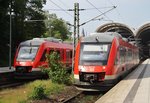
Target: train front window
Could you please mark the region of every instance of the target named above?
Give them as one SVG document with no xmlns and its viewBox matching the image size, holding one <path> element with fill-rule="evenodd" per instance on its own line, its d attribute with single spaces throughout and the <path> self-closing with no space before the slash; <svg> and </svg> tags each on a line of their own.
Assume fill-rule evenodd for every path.
<svg viewBox="0 0 150 103">
<path fill-rule="evenodd" d="M 20 47 L 19 52 L 17 58 L 18 61 L 33 61 L 35 57 L 38 50 L 38 47 L 25 46 L 21 46 L 23 47 Z"/>
<path fill-rule="evenodd" d="M 108 56 L 110 48 L 110 44 L 81 44 L 80 59 L 80 65 L 105 65 L 107 64 Z"/>
</svg>

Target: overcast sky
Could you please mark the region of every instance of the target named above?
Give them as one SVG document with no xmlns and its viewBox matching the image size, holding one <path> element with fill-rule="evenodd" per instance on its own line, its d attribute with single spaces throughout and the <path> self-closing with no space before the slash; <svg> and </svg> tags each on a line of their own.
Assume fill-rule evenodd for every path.
<svg viewBox="0 0 150 103">
<path fill-rule="evenodd" d="M 44 9 L 49 11 L 49 13 L 56 13 L 56 14 L 59 18 L 63 18 L 64 20 L 68 21 L 72 24 L 73 24 L 74 18 L 73 19 L 74 14 L 72 11 L 68 11 L 64 12 L 63 10 L 61 11 L 49 10 L 50 9 L 59 9 L 61 8 L 65 10 L 68 9 L 73 9 L 74 7 L 74 3 L 77 2 L 79 3 L 79 8 L 85 9 L 89 9 L 88 10 L 82 11 L 80 11 L 80 24 L 81 24 L 91 19 L 96 16 L 100 15 L 102 11 L 103 13 L 111 8 L 106 8 L 108 7 L 117 6 L 117 8 L 111 11 L 104 16 L 98 17 L 104 19 L 100 21 L 98 20 L 89 22 L 83 26 L 80 27 L 80 31 L 82 31 L 82 27 L 88 33 L 94 32 L 98 26 L 99 26 L 105 23 L 110 22 L 110 20 L 114 20 L 112 21 L 117 22 L 123 23 L 131 27 L 136 29 L 140 27 L 143 24 L 150 21 L 150 0 L 47 0 L 47 2 L 45 6 L 44 5 Z M 90 9 L 92 8 L 96 8 L 103 8 L 103 9 L 96 10 L 98 9 Z M 89 3 L 91 3 L 95 6 L 93 6 Z M 105 9 L 102 7 L 106 7 Z"/>
</svg>

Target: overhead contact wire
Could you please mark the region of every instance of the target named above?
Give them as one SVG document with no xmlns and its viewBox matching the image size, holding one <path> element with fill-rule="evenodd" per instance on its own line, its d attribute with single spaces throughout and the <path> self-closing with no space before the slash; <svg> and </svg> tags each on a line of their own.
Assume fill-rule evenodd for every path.
<svg viewBox="0 0 150 103">
<path fill-rule="evenodd" d="M 49 0 L 49 1 L 59 8 L 67 14 L 71 16 L 72 18 L 73 16 L 64 9 L 51 0 Z"/>
<path fill-rule="evenodd" d="M 88 0 L 85 0 L 98 11 L 103 14 L 106 18 L 110 20 L 110 18 L 104 14 L 103 13 L 102 11 L 101 11 L 93 4 Z"/>
</svg>

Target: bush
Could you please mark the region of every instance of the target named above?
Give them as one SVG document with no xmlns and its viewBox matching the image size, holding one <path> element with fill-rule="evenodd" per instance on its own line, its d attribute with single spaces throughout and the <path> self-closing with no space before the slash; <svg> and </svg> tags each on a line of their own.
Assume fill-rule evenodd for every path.
<svg viewBox="0 0 150 103">
<path fill-rule="evenodd" d="M 46 56 L 48 63 L 48 68 L 43 68 L 42 70 L 43 72 L 48 74 L 49 78 L 53 81 L 51 82 L 62 84 L 70 84 L 71 83 L 70 79 L 70 75 L 68 74 L 64 65 L 60 60 L 60 59 L 59 55 L 55 52 L 51 53 L 50 55 L 46 55 Z"/>
<path fill-rule="evenodd" d="M 45 92 L 46 90 L 45 86 L 40 84 L 40 85 L 35 86 L 33 90 L 29 96 L 29 99 L 35 100 L 38 99 L 39 100 L 45 98 L 46 96 Z"/>
</svg>

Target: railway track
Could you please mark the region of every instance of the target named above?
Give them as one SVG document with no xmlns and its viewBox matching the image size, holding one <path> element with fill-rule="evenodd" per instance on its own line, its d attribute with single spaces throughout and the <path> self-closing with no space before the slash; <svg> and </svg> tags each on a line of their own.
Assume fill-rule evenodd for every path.
<svg viewBox="0 0 150 103">
<path fill-rule="evenodd" d="M 73 96 L 67 99 L 60 103 L 83 103 L 81 102 L 88 103 L 93 103 L 103 95 L 103 93 L 97 92 L 84 92 L 82 91 Z"/>
<path fill-rule="evenodd" d="M 0 84 L 0 90 L 8 88 L 12 88 L 23 85 L 24 84 L 31 81 L 32 80 L 28 81 L 30 80 L 26 81 L 28 80 L 24 81 L 16 80 L 10 80 L 12 81 L 8 81 L 2 82 Z"/>
<path fill-rule="evenodd" d="M 80 96 L 83 92 L 82 91 L 74 95 L 62 102 L 63 103 L 69 103 L 75 99 L 76 98 Z"/>
</svg>

